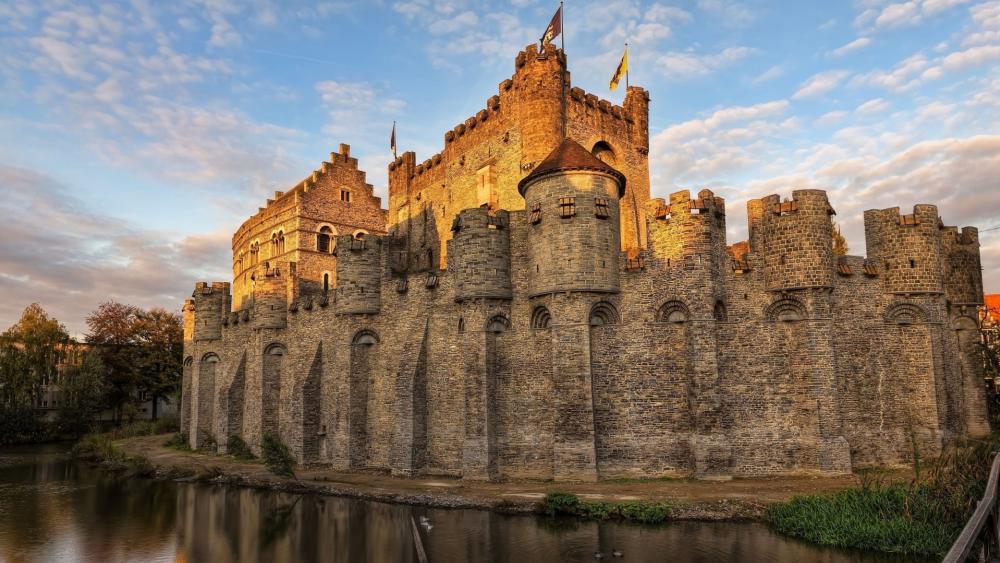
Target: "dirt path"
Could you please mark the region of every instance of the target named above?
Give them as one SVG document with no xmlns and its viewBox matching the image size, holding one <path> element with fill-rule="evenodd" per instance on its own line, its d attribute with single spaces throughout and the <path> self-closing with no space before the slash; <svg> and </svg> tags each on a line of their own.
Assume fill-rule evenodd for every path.
<svg viewBox="0 0 1000 563">
<path fill-rule="evenodd" d="M 671 518 L 711 520 L 738 519 L 760 519 L 766 505 L 787 500 L 796 495 L 834 492 L 858 484 L 857 476 L 811 476 L 738 479 L 720 482 L 689 479 L 604 481 L 597 483 L 558 483 L 534 481 L 511 481 L 500 483 L 469 482 L 449 477 L 393 478 L 382 474 L 337 472 L 327 469 L 301 469 L 296 472 L 297 479 L 280 478 L 270 474 L 260 462 L 243 462 L 228 456 L 174 450 L 163 446 L 169 435 L 128 438 L 117 443 L 127 454 L 145 457 L 156 470 L 156 477 L 185 480 L 208 480 L 230 484 L 294 492 L 308 492 L 380 501 L 450 508 L 483 508 L 509 512 L 532 512 L 546 493 L 556 491 L 574 493 L 582 499 L 612 502 L 629 501 L 666 501 L 675 506 Z M 905 470 L 888 472 L 887 477 L 905 478 L 910 474 Z"/>
</svg>

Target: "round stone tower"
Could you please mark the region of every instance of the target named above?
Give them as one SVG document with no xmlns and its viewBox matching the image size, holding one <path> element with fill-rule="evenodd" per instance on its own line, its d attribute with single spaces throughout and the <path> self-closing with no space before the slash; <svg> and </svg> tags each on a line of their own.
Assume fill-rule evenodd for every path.
<svg viewBox="0 0 1000 563">
<path fill-rule="evenodd" d="M 576 291 L 614 293 L 619 291 L 620 222 L 619 201 L 625 190 L 625 178 L 623 174 L 598 159 L 575 141 L 566 139 L 517 185 L 525 200 L 529 223 L 528 242 L 528 275 L 529 295 L 533 297 L 556 292 Z"/>
<path fill-rule="evenodd" d="M 832 224 L 830 216 L 835 212 L 828 202 L 825 190 L 793 190 L 791 201 L 782 201 L 776 194 L 757 200 L 748 200 L 751 250 L 763 256 L 765 280 L 769 290 L 783 290 L 831 286 L 833 282 L 834 266 L 832 243 Z"/>
<path fill-rule="evenodd" d="M 336 254 L 337 260 L 336 312 L 343 314 L 371 314 L 378 313 L 380 309 L 380 267 L 382 238 L 368 235 L 360 240 L 349 235 L 342 235 L 337 238 Z"/>
<path fill-rule="evenodd" d="M 509 212 L 502 210 L 493 215 L 485 208 L 472 208 L 461 211 L 452 224 L 453 238 L 450 242 L 449 254 L 452 258 L 450 270 L 456 272 L 456 300 L 483 298 L 511 299 L 511 263 L 509 225 Z"/>
<path fill-rule="evenodd" d="M 935 205 L 919 204 L 914 206 L 913 214 L 901 215 L 898 208 L 864 211 L 867 256 L 883 271 L 884 289 L 886 293 L 905 294 L 939 294 L 944 292 L 942 277 L 942 244 L 938 211 Z"/>
</svg>

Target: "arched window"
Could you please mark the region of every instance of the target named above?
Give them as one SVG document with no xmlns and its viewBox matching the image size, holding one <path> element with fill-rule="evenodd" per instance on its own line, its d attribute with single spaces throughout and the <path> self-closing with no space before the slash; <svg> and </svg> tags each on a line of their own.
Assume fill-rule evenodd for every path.
<svg viewBox="0 0 1000 563">
<path fill-rule="evenodd" d="M 689 320 L 689 311 L 686 305 L 679 301 L 674 300 L 664 303 L 657 312 L 657 322 L 666 323 L 683 323 Z"/>
<path fill-rule="evenodd" d="M 803 304 L 795 299 L 788 298 L 784 299 L 780 299 L 768 306 L 765 312 L 765 318 L 771 321 L 790 322 L 802 320 L 806 318 L 806 310 Z"/>
<path fill-rule="evenodd" d="M 537 329 L 546 329 L 550 328 L 551 322 L 551 315 L 547 308 L 543 306 L 538 306 L 533 311 L 531 323 L 532 328 Z"/>
<path fill-rule="evenodd" d="M 603 162 L 611 166 L 615 166 L 617 163 L 617 159 L 614 151 L 608 143 L 604 141 L 598 141 L 593 147 L 591 151 L 593 155 Z"/>
<path fill-rule="evenodd" d="M 366 329 L 358 332 L 352 341 L 352 346 L 371 346 L 379 343 L 379 338 L 375 332 Z"/>
<path fill-rule="evenodd" d="M 716 301 L 713 312 L 713 316 L 716 321 L 724 322 L 728 320 L 728 315 L 726 307 L 724 302 L 720 300 L 721 301 Z"/>
<path fill-rule="evenodd" d="M 361 229 L 357 229 L 353 234 L 354 238 L 360 240 L 365 238 L 368 234 L 367 230 Z"/>
<path fill-rule="evenodd" d="M 327 226 L 321 227 L 317 236 L 317 251 L 327 253 L 332 251 L 332 238 L 335 233 L 331 227 Z"/>
<path fill-rule="evenodd" d="M 279 231 L 277 234 L 277 253 L 282 255 L 285 251 L 285 237 L 283 231 Z"/>
<path fill-rule="evenodd" d="M 917 305 L 910 303 L 898 303 L 891 306 L 886 310 L 885 319 L 889 324 L 906 325 L 917 324 L 926 322 L 927 317 L 925 311 Z"/>
<path fill-rule="evenodd" d="M 250 264 L 255 266 L 258 262 L 259 256 L 258 257 L 259 251 L 259 242 L 254 242 L 250 247 Z"/>
<path fill-rule="evenodd" d="M 499 314 L 492 317 L 486 324 L 486 331 L 490 333 L 501 333 L 507 331 L 511 325 L 509 320 L 503 314 Z"/>
<path fill-rule="evenodd" d="M 271 252 L 270 256 L 273 257 L 278 254 L 278 233 L 272 233 L 271 242 Z"/>
<path fill-rule="evenodd" d="M 589 326 L 598 326 L 618 324 L 620 322 L 620 318 L 616 309 L 613 304 L 606 302 L 597 302 L 592 308 L 589 317 Z"/>
</svg>

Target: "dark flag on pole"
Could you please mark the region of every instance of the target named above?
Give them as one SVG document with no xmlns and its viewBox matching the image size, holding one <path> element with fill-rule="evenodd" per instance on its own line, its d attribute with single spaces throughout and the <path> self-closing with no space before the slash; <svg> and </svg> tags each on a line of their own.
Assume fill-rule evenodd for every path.
<svg viewBox="0 0 1000 563">
<path fill-rule="evenodd" d="M 545 46 L 562 33 L 562 6 L 561 4 L 555 13 L 542 36 L 541 40 L 543 53 L 544 52 Z"/>
<path fill-rule="evenodd" d="M 390 140 L 390 147 L 393 153 L 394 160 L 397 156 L 396 133 L 396 123 L 394 120 Z"/>
</svg>

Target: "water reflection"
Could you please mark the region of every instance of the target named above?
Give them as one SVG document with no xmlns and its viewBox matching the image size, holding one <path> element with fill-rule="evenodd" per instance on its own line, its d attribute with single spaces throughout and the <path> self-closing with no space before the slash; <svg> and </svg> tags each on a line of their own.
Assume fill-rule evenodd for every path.
<svg viewBox="0 0 1000 563">
<path fill-rule="evenodd" d="M 168 483 L 113 477 L 66 460 L 61 447 L 0 450 L 0 561 L 62 561 L 323 562 L 415 562 L 409 518 L 428 517 L 432 529 L 420 529 L 431 562 L 491 561 L 502 562 L 562 561 L 595 561 L 594 552 L 602 552 L 610 562 L 614 548 L 624 552 L 621 561 L 662 561 L 695 562 L 737 561 L 786 562 L 814 561 L 831 563 L 890 560 L 861 554 L 821 549 L 774 535 L 764 525 L 685 523 L 656 528 L 502 515 L 472 510 L 432 510 L 327 497 L 294 495 L 192 483 Z"/>
</svg>

